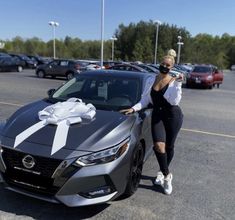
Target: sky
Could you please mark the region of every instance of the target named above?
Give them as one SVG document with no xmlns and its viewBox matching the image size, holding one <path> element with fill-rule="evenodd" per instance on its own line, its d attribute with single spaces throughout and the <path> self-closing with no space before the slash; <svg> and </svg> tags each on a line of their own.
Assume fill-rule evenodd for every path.
<svg viewBox="0 0 235 220">
<path fill-rule="evenodd" d="M 102 0 L 0 0 L 0 40 L 10 40 L 15 37 L 19 36 L 25 39 L 37 37 L 44 41 L 48 41 L 53 38 L 53 28 L 47 23 L 50 21 L 57 21 L 59 24 L 55 31 L 56 38 L 63 39 L 67 36 L 80 38 L 82 40 L 101 40 L 101 11 Z M 107 40 L 111 38 L 120 24 L 123 24 L 127 26 L 131 23 L 137 23 L 142 20 L 147 22 L 151 20 L 159 20 L 170 25 L 175 25 L 180 28 L 184 28 L 194 36 L 200 33 L 206 33 L 215 36 L 220 36 L 225 33 L 235 37 L 235 0 L 141 0 L 104 0 L 104 39 Z"/>
</svg>

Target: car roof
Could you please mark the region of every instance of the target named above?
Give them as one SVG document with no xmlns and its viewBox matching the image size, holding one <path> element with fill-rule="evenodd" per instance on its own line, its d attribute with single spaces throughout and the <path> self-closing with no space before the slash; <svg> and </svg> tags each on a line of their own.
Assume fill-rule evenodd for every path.
<svg viewBox="0 0 235 220">
<path fill-rule="evenodd" d="M 131 78 L 137 78 L 142 79 L 155 76 L 151 73 L 141 72 L 129 71 L 111 70 L 97 70 L 93 71 L 87 71 L 83 73 L 79 74 L 80 75 L 86 75 L 91 76 L 104 75 L 108 77 L 112 77 L 112 76 L 116 77 Z"/>
</svg>

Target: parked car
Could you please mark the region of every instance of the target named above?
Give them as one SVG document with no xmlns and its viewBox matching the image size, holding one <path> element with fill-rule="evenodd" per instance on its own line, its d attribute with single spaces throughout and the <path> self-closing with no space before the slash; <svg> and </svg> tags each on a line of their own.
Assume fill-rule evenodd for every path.
<svg viewBox="0 0 235 220">
<path fill-rule="evenodd" d="M 9 54 L 2 52 L 0 52 L 0 57 L 11 57 Z"/>
<path fill-rule="evenodd" d="M 137 189 L 140 181 L 143 164 L 152 153 L 152 140 L 149 130 L 151 126 L 151 108 L 130 115 L 126 115 L 119 112 L 120 109 L 128 108 L 140 100 L 143 89 L 153 74 L 122 71 L 99 70 L 81 73 L 56 90 L 52 89 L 48 91 L 49 97 L 22 107 L 8 119 L 6 123 L 0 125 L 0 174 L 7 189 L 43 200 L 62 203 L 68 206 L 81 206 L 107 202 L 122 195 L 131 196 Z M 88 113 L 92 112 L 93 117 L 83 118 L 84 113 L 80 114 L 80 121 L 77 112 L 81 111 L 77 104 L 91 108 Z M 43 115 L 47 118 L 38 118 Z"/>
<path fill-rule="evenodd" d="M 21 72 L 23 69 L 23 67 L 20 61 L 10 56 L 0 56 L 0 72 L 14 71 Z"/>
<path fill-rule="evenodd" d="M 155 67 L 144 64 L 140 64 L 136 65 L 138 66 L 148 71 L 148 72 L 158 74 L 159 72 L 160 71 L 156 68 Z"/>
<path fill-rule="evenodd" d="M 230 67 L 231 71 L 235 71 L 235 65 L 233 65 Z"/>
<path fill-rule="evenodd" d="M 209 65 L 195 65 L 191 73 L 188 74 L 186 85 L 188 87 L 194 86 L 199 87 L 203 87 L 211 89 L 213 88 L 213 86 L 217 85 L 218 88 L 223 82 L 223 72 L 216 67 L 217 66 Z"/>
<path fill-rule="evenodd" d="M 104 61 L 103 64 L 106 70 L 107 69 L 108 69 L 113 66 L 118 64 L 122 64 L 122 62 L 116 61 Z"/>
<path fill-rule="evenodd" d="M 122 63 L 124 64 L 118 64 L 110 67 L 109 69 L 111 70 L 111 69 L 115 70 L 128 71 L 143 72 L 148 73 L 148 71 L 140 67 L 135 65 L 128 64 Z"/>
<path fill-rule="evenodd" d="M 65 59 L 56 59 L 46 64 L 40 65 L 35 69 L 36 74 L 39 78 L 43 78 L 47 76 L 50 76 L 54 78 L 59 76 L 62 77 L 67 77 L 65 78 L 70 79 L 72 78 L 79 73 L 80 73 L 80 64 L 78 61 Z"/>
<path fill-rule="evenodd" d="M 10 56 L 11 54 L 11 56 L 20 60 L 23 66 L 23 68 L 29 68 L 33 69 L 31 68 L 36 68 L 36 64 L 37 65 L 35 61 L 31 60 L 30 58 L 23 54 L 17 54 L 9 53 Z"/>
<path fill-rule="evenodd" d="M 49 62 L 53 60 L 51 59 L 35 55 L 26 55 L 37 64 L 36 65 L 36 66 L 49 63 Z"/>
</svg>

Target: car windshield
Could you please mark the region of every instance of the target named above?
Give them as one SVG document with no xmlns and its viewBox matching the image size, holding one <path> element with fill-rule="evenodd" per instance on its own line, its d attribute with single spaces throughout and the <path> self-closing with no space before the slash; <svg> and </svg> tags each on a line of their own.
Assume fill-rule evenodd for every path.
<svg viewBox="0 0 235 220">
<path fill-rule="evenodd" d="M 52 96 L 48 101 L 64 101 L 68 99 L 73 97 L 78 98 L 83 100 L 86 104 L 91 103 L 98 109 L 104 110 L 117 111 L 124 108 L 128 108 L 132 106 L 139 100 L 141 93 L 141 83 L 139 79 L 134 78 L 130 78 L 103 76 L 85 76 L 79 75 L 78 77 L 74 78 L 58 89 Z"/>
<path fill-rule="evenodd" d="M 20 54 L 22 55 L 20 55 L 22 59 L 26 60 L 30 60 L 30 58 L 28 56 L 24 55 Z"/>
<path fill-rule="evenodd" d="M 211 67 L 203 66 L 195 66 L 193 72 L 202 73 L 206 73 L 211 72 Z"/>
</svg>

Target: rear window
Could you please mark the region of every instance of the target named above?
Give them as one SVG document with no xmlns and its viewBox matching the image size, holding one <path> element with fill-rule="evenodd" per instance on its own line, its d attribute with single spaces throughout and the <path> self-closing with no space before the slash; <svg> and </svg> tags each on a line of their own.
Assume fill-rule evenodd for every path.
<svg viewBox="0 0 235 220">
<path fill-rule="evenodd" d="M 203 66 L 195 66 L 193 70 L 193 72 L 202 73 L 206 73 L 211 72 L 212 68 L 211 67 Z"/>
</svg>

